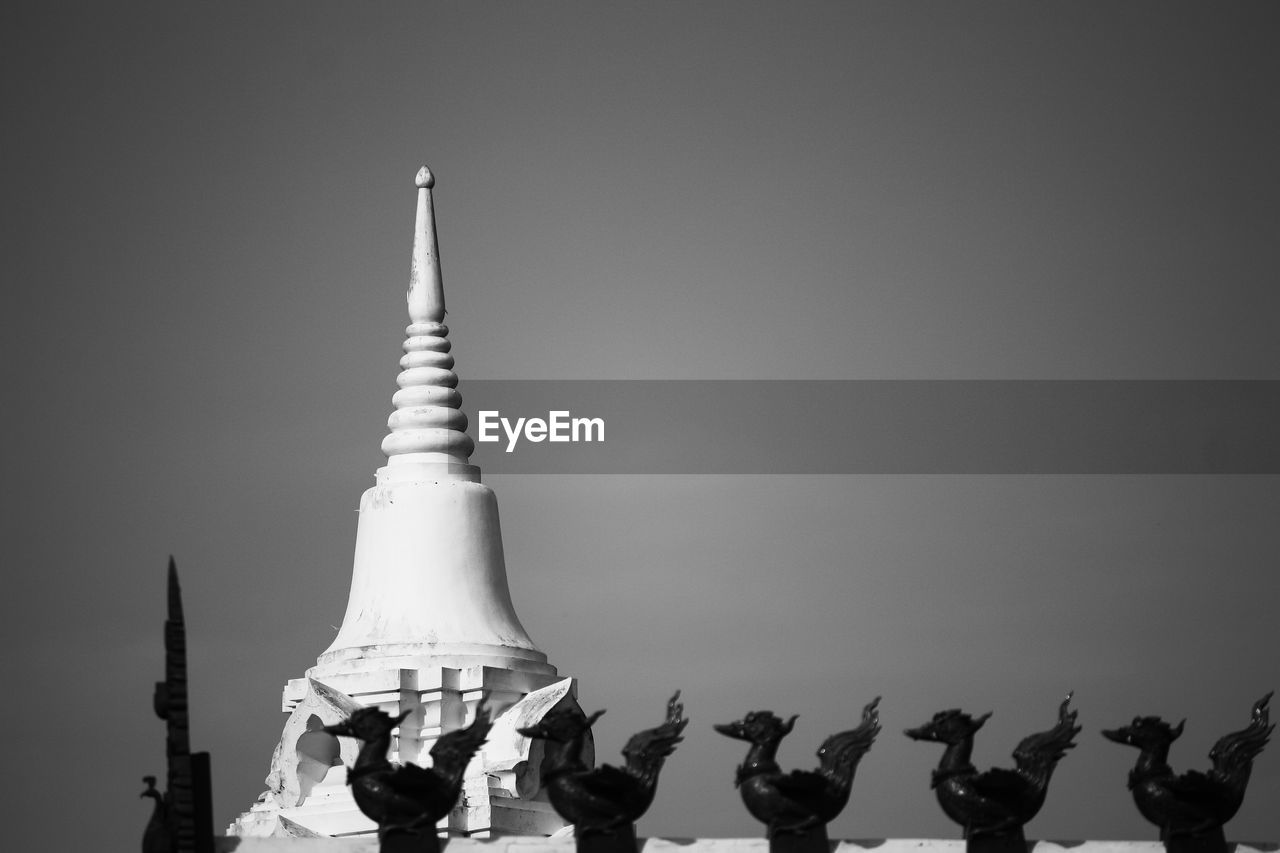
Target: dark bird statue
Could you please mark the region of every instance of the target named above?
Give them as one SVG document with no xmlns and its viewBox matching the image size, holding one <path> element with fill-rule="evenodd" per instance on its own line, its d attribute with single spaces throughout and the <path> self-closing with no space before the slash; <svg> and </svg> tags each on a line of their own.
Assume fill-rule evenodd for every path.
<svg viewBox="0 0 1280 853">
<path fill-rule="evenodd" d="M 745 761 L 737 768 L 735 783 L 750 814 L 767 825 L 767 838 L 776 840 L 785 835 L 808 839 L 798 843 L 799 847 L 826 850 L 826 824 L 837 816 L 847 804 L 858 762 L 870 749 L 880 729 L 877 707 L 880 700 L 879 696 L 863 708 L 861 724 L 857 728 L 829 736 L 816 753 L 821 763 L 816 771 L 782 771 L 775 758 L 780 741 L 792 731 L 797 716 L 784 721 L 769 711 L 753 711 L 739 721 L 713 726 L 718 733 L 751 743 Z"/>
<path fill-rule="evenodd" d="M 457 804 L 466 766 L 484 742 L 492 724 L 483 700 L 477 708 L 474 722 L 470 726 L 441 735 L 430 750 L 433 766 L 429 769 L 410 764 L 394 765 L 387 758 L 392 732 L 410 713 L 406 712 L 394 717 L 376 708 L 360 708 L 344 721 L 324 728 L 329 734 L 357 738 L 363 742 L 354 765 L 348 772 L 347 778 L 357 805 L 364 814 L 377 823 L 383 851 L 391 846 L 390 838 L 411 839 L 411 843 L 396 841 L 396 849 L 431 851 L 437 850 L 436 824 Z"/>
<path fill-rule="evenodd" d="M 632 735 L 622 751 L 627 763 L 621 769 L 607 764 L 590 769 L 581 757 L 586 737 L 592 725 L 605 711 L 598 711 L 588 717 L 576 708 L 551 711 L 536 725 L 517 730 L 526 737 L 544 739 L 550 742 L 542 772 L 549 799 L 559 815 L 573 824 L 580 850 L 584 839 L 593 836 L 611 837 L 616 843 L 605 837 L 594 849 L 634 849 L 634 822 L 645 813 L 653 801 L 660 772 L 666 759 L 683 739 L 681 733 L 687 725 L 678 691 L 667 703 L 667 718 L 661 725 Z"/>
<path fill-rule="evenodd" d="M 144 830 L 142 853 L 169 853 L 173 850 L 172 837 L 167 817 L 167 805 L 164 797 L 156 787 L 156 776 L 147 776 L 142 779 L 147 787 L 139 796 L 144 798 L 149 797 L 154 800 L 154 807 L 149 821 Z"/>
<path fill-rule="evenodd" d="M 1056 725 L 1051 729 L 1025 737 L 1014 750 L 1015 769 L 994 768 L 980 773 L 970 761 L 975 734 L 990 717 L 991 712 L 976 718 L 955 709 L 938 712 L 927 724 L 904 731 L 911 739 L 943 743 L 946 747 L 939 765 L 932 773 L 931 785 L 944 812 L 950 819 L 962 826 L 968 849 L 1025 851 L 1025 838 L 1022 827 L 1036 815 L 1044 804 L 1050 779 L 1058 763 L 1068 750 L 1075 746 L 1074 738 L 1082 729 L 1076 724 L 1077 712 L 1068 709 L 1073 696 L 1069 693 L 1060 706 Z"/>
<path fill-rule="evenodd" d="M 1254 760 L 1262 751 L 1275 727 L 1269 723 L 1269 701 L 1273 693 L 1269 693 L 1254 704 L 1248 727 L 1221 737 L 1209 753 L 1213 767 L 1206 773 L 1192 770 L 1177 776 L 1167 762 L 1169 747 L 1183 732 L 1185 719 L 1174 728 L 1158 717 L 1137 717 L 1127 726 L 1102 732 L 1103 736 L 1117 743 L 1136 747 L 1141 750 L 1135 766 L 1130 772 L 1128 782 L 1138 809 L 1145 819 L 1159 827 L 1161 839 L 1169 849 L 1226 851 L 1227 847 L 1222 826 L 1235 815 L 1242 803 Z"/>
</svg>

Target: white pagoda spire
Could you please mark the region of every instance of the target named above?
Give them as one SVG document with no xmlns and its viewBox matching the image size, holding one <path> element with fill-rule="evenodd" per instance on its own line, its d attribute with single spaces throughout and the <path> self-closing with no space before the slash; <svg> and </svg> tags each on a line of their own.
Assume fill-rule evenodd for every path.
<svg viewBox="0 0 1280 853">
<path fill-rule="evenodd" d="M 473 440 L 465 433 L 467 418 L 460 408 L 462 399 L 456 388 L 459 377 L 453 372 L 454 358 L 449 353 L 451 346 L 443 319 L 446 313 L 437 239 L 432 192 L 435 176 L 423 165 L 415 178 L 418 194 L 410 282 L 406 297 L 411 324 L 406 328 L 405 355 L 399 360 L 402 370 L 397 379 L 400 389 L 393 397 L 394 412 L 387 421 L 390 432 L 381 445 L 391 464 L 442 462 L 465 467 L 474 448 Z M 455 473 L 468 473 L 464 468 Z"/>
<path fill-rule="evenodd" d="M 400 667 L 424 665 L 455 666 L 484 665 L 554 674 L 519 622 L 510 601 L 496 499 L 492 490 L 480 483 L 480 470 L 468 462 L 475 445 L 467 433 L 447 328 L 442 322 L 445 309 L 432 195 L 434 176 L 425 166 L 416 174 L 417 209 L 408 301 L 409 318 L 388 433 L 381 445 L 389 460 L 361 499 L 352 583 L 347 611 L 336 639 L 310 674 L 319 679 L 354 662 L 393 657 Z"/>
</svg>

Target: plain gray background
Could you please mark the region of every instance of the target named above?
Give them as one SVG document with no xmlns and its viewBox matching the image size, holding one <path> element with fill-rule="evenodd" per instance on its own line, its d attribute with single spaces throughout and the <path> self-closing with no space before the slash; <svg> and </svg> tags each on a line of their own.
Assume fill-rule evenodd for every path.
<svg viewBox="0 0 1280 853">
<path fill-rule="evenodd" d="M 80 849 L 87 832 L 107 851 L 136 846 L 149 812 L 139 777 L 163 772 L 163 724 L 151 714 L 151 683 L 160 677 L 165 558 L 177 555 L 187 597 L 195 747 L 213 752 L 218 826 L 254 802 L 282 724 L 279 691 L 328 645 L 345 607 L 358 499 L 378 466 L 401 341 L 417 166 L 432 165 L 451 330 L 465 397 L 467 379 L 1278 379 L 1279 7 L 1269 3 L 291 4 L 7 4 L 4 14 L 7 578 L 4 608 L 7 843 L 14 849 Z M 787 766 L 813 765 L 816 745 L 880 693 L 884 726 L 833 837 L 957 837 L 927 787 L 941 749 L 900 735 L 942 707 L 995 712 L 976 745 L 978 764 L 1005 763 L 1019 737 L 1050 724 L 1061 695 L 1074 688 L 1085 732 L 1061 766 L 1031 837 L 1155 839 L 1124 788 L 1134 754 L 1097 734 L 1142 712 L 1190 721 L 1171 758 L 1179 769 L 1203 768 L 1212 741 L 1246 722 L 1251 702 L 1280 683 L 1277 633 L 1280 480 L 1273 476 L 496 476 L 513 597 L 525 626 L 562 672 L 580 677 L 583 706 L 610 710 L 596 727 L 600 756 L 614 756 L 629 733 L 660 720 L 667 695 L 682 687 L 692 723 L 640 834 L 759 836 L 730 783 L 743 749 L 709 728 L 761 706 L 802 716 L 780 756 Z M 1280 743 L 1263 755 L 1230 838 L 1280 840 Z"/>
</svg>

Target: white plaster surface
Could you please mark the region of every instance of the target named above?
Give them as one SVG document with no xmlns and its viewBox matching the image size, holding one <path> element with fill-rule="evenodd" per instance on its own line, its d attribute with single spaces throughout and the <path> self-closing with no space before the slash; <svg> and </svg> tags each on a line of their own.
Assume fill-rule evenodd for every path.
<svg viewBox="0 0 1280 853">
<path fill-rule="evenodd" d="M 496 664 L 498 659 L 509 658 L 516 669 L 519 661 L 545 662 L 515 614 L 508 587 L 496 497 L 490 488 L 479 483 L 446 479 L 399 478 L 368 489 L 361 498 L 350 597 L 340 631 L 310 676 L 323 680 L 334 664 L 344 659 L 429 654 L 437 665 L 464 666 L 476 663 Z"/>
<path fill-rule="evenodd" d="M 220 838 L 216 849 L 223 853 L 377 853 L 377 840 L 329 839 L 248 839 Z M 449 840 L 445 848 L 452 853 L 575 853 L 573 838 L 503 837 L 485 841 L 458 838 Z M 730 839 L 678 839 L 640 838 L 641 853 L 768 853 L 768 842 L 762 838 Z M 833 841 L 833 853 L 964 853 L 964 841 L 957 839 L 869 839 Z M 1164 853 L 1164 845 L 1157 841 L 1032 841 L 1030 853 Z M 1275 853 L 1280 847 L 1278 843 L 1236 843 L 1233 853 Z"/>
</svg>

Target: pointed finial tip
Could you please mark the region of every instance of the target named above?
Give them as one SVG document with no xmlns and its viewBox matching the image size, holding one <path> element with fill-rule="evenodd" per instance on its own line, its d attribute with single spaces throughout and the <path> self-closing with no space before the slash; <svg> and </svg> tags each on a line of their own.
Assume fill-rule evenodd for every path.
<svg viewBox="0 0 1280 853">
<path fill-rule="evenodd" d="M 435 181 L 434 176 L 429 168 L 424 164 L 418 171 L 415 178 L 415 185 L 419 188 L 433 188 Z"/>
</svg>

